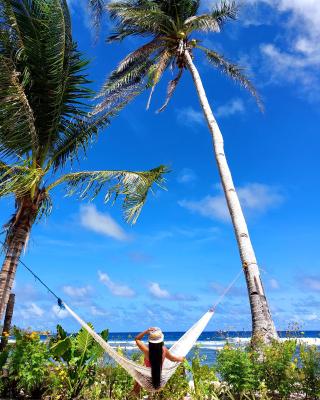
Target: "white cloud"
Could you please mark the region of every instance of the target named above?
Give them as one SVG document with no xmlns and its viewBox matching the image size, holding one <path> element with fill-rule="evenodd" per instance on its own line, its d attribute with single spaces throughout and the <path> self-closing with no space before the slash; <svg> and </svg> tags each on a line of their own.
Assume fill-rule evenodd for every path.
<svg viewBox="0 0 320 400">
<path fill-rule="evenodd" d="M 30 319 L 34 317 L 42 317 L 44 314 L 44 310 L 35 303 L 30 303 L 30 305 L 20 310 L 20 313 L 24 319 Z"/>
<path fill-rule="evenodd" d="M 69 316 L 69 312 L 65 309 L 61 308 L 56 304 L 52 306 L 51 310 L 54 316 L 60 318 L 58 319 L 63 319 Z"/>
<path fill-rule="evenodd" d="M 318 73 L 320 65 L 320 9 L 318 0 L 246 0 L 247 6 L 244 13 L 245 19 L 249 16 L 249 21 L 253 11 L 255 15 L 255 20 L 259 19 L 259 10 L 261 24 L 265 23 L 266 8 L 260 7 L 262 4 L 270 7 L 271 12 L 270 14 L 275 22 L 280 26 L 280 30 L 275 40 L 271 43 L 265 43 L 260 46 L 264 66 L 272 82 L 279 84 L 288 82 L 298 84 L 295 86 L 312 100 L 319 98 L 318 91 L 320 84 L 319 74 Z M 270 15 L 267 20 L 270 24 Z"/>
<path fill-rule="evenodd" d="M 208 195 L 202 199 L 197 201 L 183 200 L 179 201 L 178 204 L 183 207 L 191 211 L 199 213 L 200 215 L 220 220 L 225 221 L 229 220 L 229 213 L 223 195 L 211 196 Z"/>
<path fill-rule="evenodd" d="M 148 287 L 149 292 L 154 298 L 161 299 L 179 301 L 192 301 L 197 300 L 197 297 L 193 296 L 186 295 L 178 293 L 173 294 L 168 291 L 168 290 L 161 288 L 160 284 L 156 282 L 151 282 Z"/>
<path fill-rule="evenodd" d="M 244 113 L 245 109 L 243 101 L 239 98 L 234 98 L 229 101 L 225 104 L 217 107 L 215 112 L 214 113 L 217 118 L 222 118 L 231 116 L 237 114 Z"/>
<path fill-rule="evenodd" d="M 98 271 L 99 281 L 105 285 L 110 291 L 113 295 L 123 297 L 133 297 L 135 294 L 134 290 L 127 286 L 128 285 L 118 284 L 112 281 L 108 275 L 108 274 Z"/>
<path fill-rule="evenodd" d="M 244 209 L 252 214 L 260 214 L 265 212 L 271 208 L 275 207 L 281 204 L 284 200 L 278 189 L 264 184 L 255 183 L 251 183 L 237 189 L 237 191 L 241 204 Z M 179 205 L 191 211 L 196 212 L 203 216 L 224 221 L 229 221 L 230 218 L 224 195 L 221 191 L 220 193 L 214 196 L 209 195 L 200 200 L 193 201 L 187 200 L 182 200 L 178 202 Z"/>
<path fill-rule="evenodd" d="M 169 299 L 171 298 L 171 294 L 165 289 L 162 289 L 159 284 L 160 283 L 155 282 L 151 282 L 153 283 L 150 283 L 148 288 L 151 295 L 156 298 L 163 299 Z"/>
<path fill-rule="evenodd" d="M 89 295 L 92 290 L 93 289 L 89 286 L 81 287 L 76 287 L 68 285 L 65 286 L 63 286 L 62 290 L 63 288 L 64 293 L 71 297 L 84 297 Z"/>
<path fill-rule="evenodd" d="M 102 213 L 98 211 L 94 205 L 80 206 L 80 222 L 82 226 L 93 231 L 113 238 L 121 241 L 128 240 L 128 236 L 125 232 L 117 223 L 108 213 Z"/>
<path fill-rule="evenodd" d="M 202 112 L 194 109 L 193 107 L 189 107 L 182 109 L 178 110 L 177 117 L 178 120 L 181 124 L 189 126 L 199 125 L 204 124 L 205 121 Z"/>
<path fill-rule="evenodd" d="M 178 176 L 177 180 L 179 183 L 183 183 L 185 184 L 193 182 L 197 179 L 197 177 L 195 173 L 192 169 L 188 168 L 183 168 L 180 172 Z"/>
</svg>

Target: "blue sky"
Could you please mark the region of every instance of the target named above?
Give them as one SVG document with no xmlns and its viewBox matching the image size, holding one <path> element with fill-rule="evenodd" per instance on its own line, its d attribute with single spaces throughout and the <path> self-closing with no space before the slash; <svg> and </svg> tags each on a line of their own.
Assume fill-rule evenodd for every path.
<svg viewBox="0 0 320 400">
<path fill-rule="evenodd" d="M 108 327 L 112 331 L 133 331 L 157 324 L 165 330 L 184 330 L 200 316 L 217 298 L 225 286 L 237 275 L 241 268 L 236 243 L 222 194 L 208 131 L 203 119 L 191 79 L 186 72 L 167 110 L 161 114 L 154 113 L 165 98 L 165 81 L 156 90 L 150 110 L 146 112 L 147 93 L 139 97 L 114 120 L 88 152 L 87 159 L 81 160 L 81 169 L 119 169 L 144 170 L 166 163 L 171 170 L 167 177 L 167 191 L 158 190 L 154 196 L 150 196 L 136 225 L 130 226 L 123 222 L 120 205 L 104 205 L 102 195 L 91 204 L 64 197 L 61 188 L 54 193 L 55 205 L 51 217 L 34 227 L 24 261 L 85 319 L 94 323 L 97 329 Z M 273 316 L 278 329 L 285 329 L 296 321 L 302 329 L 320 329 L 319 218 L 319 190 L 320 54 L 320 8 L 316 0 L 251 0 L 244 2 L 239 21 L 228 24 L 222 33 L 204 37 L 205 43 L 246 67 L 264 100 L 266 111 L 262 115 L 248 94 L 207 65 L 201 54 L 196 54 L 195 61 L 224 136 L 227 156 L 246 216 Z M 14 288 L 17 299 L 14 322 L 20 326 L 38 329 L 52 329 L 58 321 L 71 331 L 78 326 L 66 313 L 57 309 L 53 298 L 20 266 Z M 122 57 L 142 42 L 129 40 L 117 45 L 107 45 L 103 39 L 110 27 L 106 21 L 99 44 L 93 46 L 85 6 L 79 1 L 71 1 L 74 36 L 81 50 L 92 59 L 89 74 L 96 90 Z M 250 329 L 251 318 L 244 280 L 243 275 L 219 308 L 208 329 Z M 2 199 L 0 212 L 1 224 L 5 223 L 13 211 L 13 199 Z M 212 1 L 204 1 L 203 8 L 209 7 Z"/>
</svg>

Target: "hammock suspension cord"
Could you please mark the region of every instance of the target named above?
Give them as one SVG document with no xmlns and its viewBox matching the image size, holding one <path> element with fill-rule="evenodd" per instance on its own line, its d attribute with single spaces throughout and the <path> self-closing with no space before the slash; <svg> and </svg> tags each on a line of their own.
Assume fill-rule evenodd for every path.
<svg viewBox="0 0 320 400">
<path fill-rule="evenodd" d="M 116 361 L 120 365 L 145 389 L 150 392 L 158 391 L 153 388 L 151 376 L 151 369 L 147 367 L 140 365 L 121 355 L 107 342 L 84 321 L 51 289 L 45 284 L 43 280 L 26 265 L 19 257 L 19 262 L 32 274 L 35 279 L 49 291 L 57 300 L 59 307 L 67 310 L 74 319 L 98 342 L 108 355 Z M 213 306 L 169 349 L 170 353 L 176 356 L 185 357 L 196 343 L 199 337 L 206 327 L 213 315 L 217 307 L 234 285 L 242 273 L 241 269 L 240 271 L 231 283 L 227 286 Z M 180 363 L 165 359 L 162 370 L 160 389 L 164 387 L 167 382 L 177 369 Z"/>
</svg>

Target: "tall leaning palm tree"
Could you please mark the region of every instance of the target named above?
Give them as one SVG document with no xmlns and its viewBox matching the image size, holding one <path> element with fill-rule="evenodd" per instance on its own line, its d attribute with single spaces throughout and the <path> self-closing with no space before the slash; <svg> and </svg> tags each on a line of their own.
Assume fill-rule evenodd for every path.
<svg viewBox="0 0 320 400">
<path fill-rule="evenodd" d="M 199 40 L 193 36 L 197 33 L 218 32 L 226 21 L 236 17 L 236 4 L 232 1 L 224 0 L 217 4 L 210 13 L 199 13 L 200 0 L 116 0 L 109 3 L 107 7 L 110 16 L 114 23 L 114 32 L 108 38 L 109 42 L 120 41 L 129 36 L 138 36 L 148 38 L 146 43 L 125 57 L 111 74 L 105 83 L 100 93 L 101 101 L 96 111 L 107 110 L 115 99 L 132 97 L 147 88 L 150 89 L 149 105 L 152 92 L 167 69 L 176 71 L 175 77 L 168 83 L 167 96 L 164 104 L 159 111 L 163 110 L 167 105 L 184 72 L 190 72 L 196 89 L 203 112 L 207 122 L 212 139 L 214 152 L 233 225 L 248 289 L 252 316 L 253 338 L 269 342 L 277 337 L 262 283 L 254 250 L 250 238 L 246 222 L 233 181 L 224 150 L 224 143 L 222 135 L 209 103 L 198 71 L 194 63 L 194 59 L 198 51 L 202 52 L 210 63 L 228 76 L 241 84 L 255 97 L 260 105 L 260 100 L 253 86 L 243 74 L 241 68 L 227 60 L 216 51 L 203 46 Z M 92 0 L 93 6 L 96 1 Z"/>
<path fill-rule="evenodd" d="M 124 103 L 114 103 L 114 107 L 100 116 L 92 115 L 86 103 L 94 94 L 88 88 L 88 81 L 84 71 L 87 62 L 78 51 L 76 43 L 72 41 L 70 18 L 65 0 L 0 0 L 0 197 L 13 195 L 15 199 L 15 213 L 5 227 L 5 257 L 0 276 L 0 319 L 3 315 L 12 286 L 20 256 L 27 243 L 33 224 L 42 217 L 49 214 L 52 207 L 51 192 L 59 185 L 64 185 L 67 194 L 77 194 L 82 198 L 94 198 L 103 188 L 106 201 L 122 196 L 126 219 L 135 222 L 145 201 L 149 190 L 154 183 L 161 185 L 165 168 L 161 166 L 147 172 L 113 171 L 84 171 L 63 173 L 67 170 L 72 171 L 72 163 L 88 146 L 96 136 L 99 129 L 107 125 L 111 117 L 122 107 Z"/>
</svg>

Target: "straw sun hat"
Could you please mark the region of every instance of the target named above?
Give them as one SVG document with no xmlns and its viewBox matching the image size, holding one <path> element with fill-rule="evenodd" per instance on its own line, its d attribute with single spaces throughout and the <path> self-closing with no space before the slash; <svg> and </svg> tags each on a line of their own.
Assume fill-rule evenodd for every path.
<svg viewBox="0 0 320 400">
<path fill-rule="evenodd" d="M 149 333 L 148 340 L 149 343 L 160 343 L 164 341 L 164 336 L 161 330 L 161 329 L 156 327 L 154 330 Z"/>
</svg>

